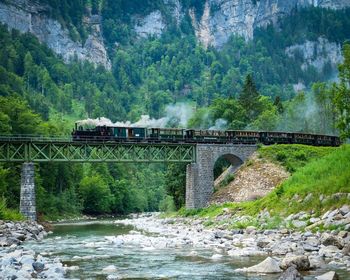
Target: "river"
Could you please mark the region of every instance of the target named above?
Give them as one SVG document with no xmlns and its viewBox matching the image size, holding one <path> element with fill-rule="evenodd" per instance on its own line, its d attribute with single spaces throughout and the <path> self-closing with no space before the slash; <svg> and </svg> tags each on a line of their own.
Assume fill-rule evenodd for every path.
<svg viewBox="0 0 350 280">
<path fill-rule="evenodd" d="M 188 245 L 180 246 L 157 246 L 157 243 L 161 244 L 169 236 L 164 236 L 160 233 L 139 232 L 131 225 L 123 224 L 113 220 L 94 220 L 60 224 L 54 225 L 53 232 L 41 242 L 26 242 L 24 247 L 51 258 L 59 257 L 64 264 L 71 267 L 65 277 L 72 279 L 105 279 L 109 274 L 109 279 L 234 279 L 241 280 L 245 279 L 256 280 L 278 279 L 279 275 L 258 276 L 254 275 L 241 275 L 234 272 L 236 268 L 255 265 L 266 257 L 256 257 L 252 258 L 244 257 L 234 258 L 221 254 L 219 258 L 212 257 L 220 251 L 214 248 Z M 146 245 L 141 236 L 146 238 L 152 245 Z M 102 269 L 112 265 L 116 266 L 108 271 Z M 122 243 L 118 241 L 121 236 L 126 238 Z M 310 275 L 304 279 L 315 279 Z"/>
</svg>

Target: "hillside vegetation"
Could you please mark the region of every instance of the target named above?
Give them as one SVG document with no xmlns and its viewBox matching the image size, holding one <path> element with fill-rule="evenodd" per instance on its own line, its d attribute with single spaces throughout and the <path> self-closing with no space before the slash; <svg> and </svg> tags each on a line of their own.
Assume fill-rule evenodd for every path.
<svg viewBox="0 0 350 280">
<path fill-rule="evenodd" d="M 199 210 L 181 210 L 179 215 L 197 215 L 201 217 L 215 217 L 227 211 L 239 213 L 241 215 L 247 215 L 256 216 L 262 211 L 268 211 L 273 216 L 282 217 L 286 217 L 290 214 L 302 211 L 311 211 L 317 215 L 325 212 L 330 209 L 338 207 L 349 202 L 350 184 L 350 145 L 344 145 L 338 148 L 311 147 L 300 145 L 273 145 L 275 146 L 263 147 L 259 152 L 262 157 L 272 158 L 284 165 L 288 166 L 295 171 L 293 174 L 272 192 L 263 198 L 251 202 L 233 203 L 228 203 L 221 205 L 213 205 L 207 208 Z M 311 155 L 307 158 L 303 155 Z"/>
</svg>

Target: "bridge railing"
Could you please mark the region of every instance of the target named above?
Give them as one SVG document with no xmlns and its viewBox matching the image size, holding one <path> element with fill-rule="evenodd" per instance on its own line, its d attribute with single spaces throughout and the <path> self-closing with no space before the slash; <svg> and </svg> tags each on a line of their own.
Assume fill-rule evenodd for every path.
<svg viewBox="0 0 350 280">
<path fill-rule="evenodd" d="M 3 142 L 71 142 L 72 140 L 71 136 L 67 135 L 68 136 L 48 136 L 36 135 L 26 134 L 23 134 L 19 135 L 0 135 L 0 141 Z"/>
</svg>

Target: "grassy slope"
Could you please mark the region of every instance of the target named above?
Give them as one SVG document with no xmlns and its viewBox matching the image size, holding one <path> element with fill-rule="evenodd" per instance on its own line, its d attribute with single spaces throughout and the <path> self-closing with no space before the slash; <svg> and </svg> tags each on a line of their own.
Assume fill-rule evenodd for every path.
<svg viewBox="0 0 350 280">
<path fill-rule="evenodd" d="M 321 213 L 331 208 L 342 205 L 349 202 L 346 197 L 332 197 L 332 194 L 339 193 L 350 193 L 350 145 L 344 145 L 339 148 L 311 147 L 300 145 L 273 145 L 275 146 L 263 147 L 258 151 L 262 157 L 268 158 L 280 162 L 294 174 L 271 193 L 263 198 L 252 202 L 238 203 L 228 203 L 221 206 L 214 205 L 204 209 L 198 210 L 180 210 L 179 215 L 197 215 L 203 217 L 214 217 L 223 212 L 223 208 L 228 208 L 232 211 L 240 211 L 244 214 L 255 215 L 264 209 L 269 210 L 271 214 L 278 216 L 286 216 L 291 213 L 295 213 L 300 211 L 313 210 L 317 213 Z M 328 197 L 322 203 L 319 198 L 320 194 Z M 313 195 L 306 201 L 303 199 L 310 193 Z"/>
</svg>

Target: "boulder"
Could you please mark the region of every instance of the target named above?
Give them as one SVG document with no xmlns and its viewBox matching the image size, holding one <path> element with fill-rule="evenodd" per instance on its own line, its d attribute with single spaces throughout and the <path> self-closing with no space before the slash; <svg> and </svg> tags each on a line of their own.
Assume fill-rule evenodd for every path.
<svg viewBox="0 0 350 280">
<path fill-rule="evenodd" d="M 40 273 L 40 272 L 44 270 L 45 266 L 44 263 L 36 261 L 36 263 L 35 261 L 32 265 L 35 271 Z"/>
<path fill-rule="evenodd" d="M 292 224 L 295 228 L 300 228 L 308 226 L 306 225 L 308 224 L 304 221 L 294 220 L 293 219 Z"/>
<path fill-rule="evenodd" d="M 322 275 L 316 277 L 317 280 L 339 280 L 339 277 L 337 273 L 333 271 L 329 271 L 331 272 L 328 272 Z"/>
<path fill-rule="evenodd" d="M 341 252 L 338 248 L 338 247 L 331 245 L 329 246 L 321 246 L 321 247 L 318 253 L 319 255 L 320 256 L 329 258 L 333 257 L 333 255 Z"/>
<path fill-rule="evenodd" d="M 247 226 L 245 231 L 247 234 L 251 234 L 256 232 L 256 227 L 252 226 L 248 226 L 248 228 Z"/>
<path fill-rule="evenodd" d="M 346 231 L 340 231 L 338 234 L 338 236 L 342 239 L 346 238 L 348 236 L 348 232 Z"/>
<path fill-rule="evenodd" d="M 335 246 L 339 249 L 342 249 L 344 246 L 344 241 L 340 237 L 332 235 L 327 233 L 323 233 L 321 237 L 321 244 L 323 244 L 325 246 L 331 246 L 329 245 Z"/>
<path fill-rule="evenodd" d="M 282 261 L 280 266 L 282 269 L 286 269 L 292 266 L 294 266 L 297 270 L 302 271 L 306 271 L 310 269 L 310 262 L 307 256 L 288 256 L 290 257 L 285 257 Z"/>
<path fill-rule="evenodd" d="M 265 259 L 265 260 L 258 264 L 251 267 L 246 268 L 246 267 L 239 269 L 234 270 L 237 272 L 254 273 L 279 273 L 283 270 L 280 269 L 279 264 L 276 260 L 270 257 L 269 257 Z"/>
<path fill-rule="evenodd" d="M 344 216 L 350 212 L 350 207 L 347 205 L 343 205 L 339 210 L 342 215 Z"/>
<path fill-rule="evenodd" d="M 309 256 L 310 265 L 310 269 L 316 269 L 321 268 L 326 266 L 326 264 L 323 258 L 324 257 L 318 256 Z"/>
<path fill-rule="evenodd" d="M 347 244 L 346 244 L 342 250 L 342 253 L 347 256 L 350 256 L 350 243 L 349 243 Z"/>
<path fill-rule="evenodd" d="M 116 266 L 112 265 L 110 265 L 102 269 L 102 272 L 105 273 L 112 273 L 117 271 L 117 270 Z"/>
<path fill-rule="evenodd" d="M 285 270 L 279 278 L 278 280 L 302 280 L 303 278 L 296 268 L 292 266 Z"/>
</svg>

